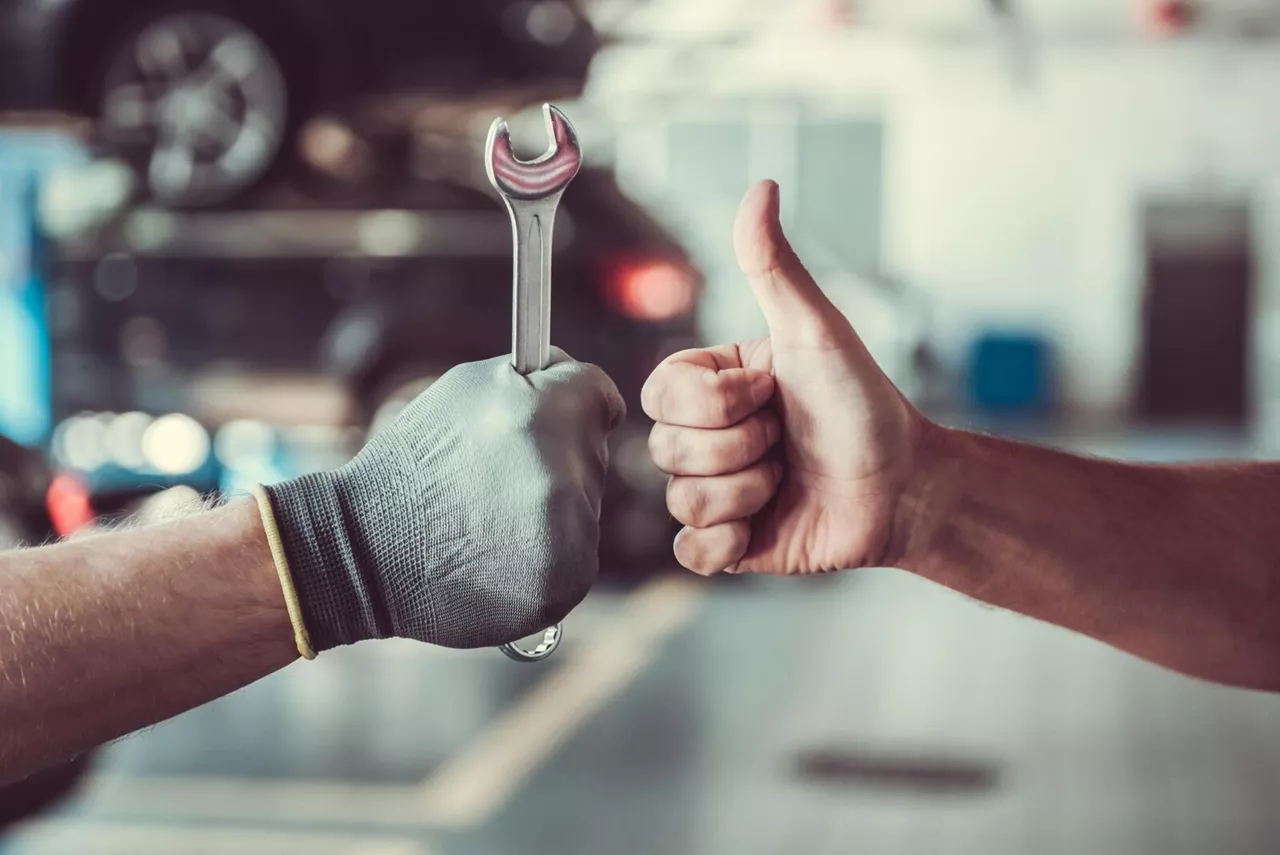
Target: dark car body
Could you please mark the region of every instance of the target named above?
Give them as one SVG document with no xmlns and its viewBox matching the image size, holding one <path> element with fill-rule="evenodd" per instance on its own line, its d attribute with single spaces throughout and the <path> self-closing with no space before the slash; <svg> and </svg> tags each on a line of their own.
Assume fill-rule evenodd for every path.
<svg viewBox="0 0 1280 855">
<path fill-rule="evenodd" d="M 53 536 L 54 528 L 45 505 L 45 494 L 51 479 L 44 457 L 37 450 L 18 445 L 0 434 L 0 551 L 24 545 L 40 544 Z"/>
<path fill-rule="evenodd" d="M 514 0 L 0 0 L 0 110 L 85 112 L 94 109 L 94 87 L 108 49 L 136 22 L 171 8 L 196 8 L 227 13 L 249 24 L 280 52 L 288 71 L 299 79 L 309 110 L 339 108 L 361 96 L 402 92 L 456 94 L 536 84 L 569 94 L 580 90 L 599 42 L 587 19 L 570 2 Z"/>
</svg>

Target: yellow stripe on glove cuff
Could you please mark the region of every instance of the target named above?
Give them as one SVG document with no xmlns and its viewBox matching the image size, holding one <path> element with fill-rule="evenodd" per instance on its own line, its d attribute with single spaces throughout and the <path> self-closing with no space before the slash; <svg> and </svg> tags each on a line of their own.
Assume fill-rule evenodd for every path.
<svg viewBox="0 0 1280 855">
<path fill-rule="evenodd" d="M 313 660 L 317 655 L 312 646 L 303 619 L 299 598 L 289 568 L 286 555 L 276 522 L 269 495 L 263 486 L 257 485 L 251 491 L 258 504 L 264 529 L 279 579 L 294 633 L 295 642 L 299 653 L 304 659 Z"/>
</svg>

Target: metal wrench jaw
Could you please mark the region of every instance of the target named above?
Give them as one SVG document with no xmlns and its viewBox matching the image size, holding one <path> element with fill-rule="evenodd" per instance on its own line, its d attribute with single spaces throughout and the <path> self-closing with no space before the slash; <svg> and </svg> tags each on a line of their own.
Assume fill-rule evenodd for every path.
<svg viewBox="0 0 1280 855">
<path fill-rule="evenodd" d="M 582 161 L 582 150 L 574 129 L 562 112 L 551 104 L 543 104 L 543 113 L 548 135 L 551 140 L 550 147 L 541 155 L 532 161 L 521 161 L 514 157 L 507 122 L 500 118 L 495 120 L 490 129 L 486 145 L 486 170 L 491 183 L 506 200 L 536 201 L 558 196 L 578 172 Z"/>
<path fill-rule="evenodd" d="M 559 623 L 554 626 L 543 631 L 538 644 L 531 648 L 523 648 L 518 642 L 513 642 L 502 645 L 497 649 L 512 660 L 523 663 L 529 663 L 538 662 L 550 656 L 559 646 L 563 631 L 563 624 Z"/>
<path fill-rule="evenodd" d="M 486 146 L 486 171 L 492 184 L 502 197 L 512 219 L 514 250 L 513 334 L 513 365 L 520 374 L 528 374 L 546 367 L 550 360 L 550 326 L 552 237 L 556 210 L 563 191 L 580 169 L 583 152 L 576 134 L 564 114 L 550 104 L 543 104 L 543 114 L 551 144 L 544 153 L 532 161 L 519 161 L 513 154 L 507 123 L 499 118 L 492 124 Z"/>
</svg>

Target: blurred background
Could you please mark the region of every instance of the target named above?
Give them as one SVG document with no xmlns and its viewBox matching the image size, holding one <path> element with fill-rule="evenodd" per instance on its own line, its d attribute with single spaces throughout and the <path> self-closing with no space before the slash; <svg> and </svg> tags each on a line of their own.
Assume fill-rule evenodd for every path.
<svg viewBox="0 0 1280 855">
<path fill-rule="evenodd" d="M 482 145 L 490 121 L 505 115 L 526 158 L 548 145 L 538 105 L 554 100 L 576 124 L 588 161 L 562 202 L 556 234 L 553 342 L 611 373 L 632 407 L 616 442 L 604 517 L 604 582 L 569 622 L 565 648 L 543 666 L 391 642 L 339 650 L 0 793 L 0 853 L 42 853 L 893 853 L 1266 853 L 1280 850 L 1280 699 L 1200 685 L 1050 627 L 985 609 L 892 570 L 827 579 L 694 581 L 673 571 L 663 478 L 648 462 L 638 389 L 656 362 L 682 347 L 761 334 L 764 324 L 735 268 L 729 234 L 736 203 L 752 179 L 778 179 L 792 243 L 901 389 L 935 419 L 1095 454 L 1145 460 L 1268 457 L 1280 434 L 1280 4 L 1273 0 L 789 0 L 0 0 L 0 549 L 44 541 L 132 515 L 163 516 L 348 459 L 371 431 L 452 365 L 509 349 L 509 221 L 483 176 Z"/>
</svg>

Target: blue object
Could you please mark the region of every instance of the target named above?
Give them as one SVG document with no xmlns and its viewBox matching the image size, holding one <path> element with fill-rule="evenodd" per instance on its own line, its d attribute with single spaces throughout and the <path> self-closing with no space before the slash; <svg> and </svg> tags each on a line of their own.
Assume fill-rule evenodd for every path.
<svg viewBox="0 0 1280 855">
<path fill-rule="evenodd" d="M 87 158 L 82 148 L 69 138 L 50 133 L 14 132 L 0 135 L 0 434 L 20 443 L 32 445 L 47 441 L 51 428 L 50 364 L 49 339 L 45 315 L 44 248 L 37 217 L 37 188 L 42 173 L 60 166 L 82 162 Z"/>
<path fill-rule="evenodd" d="M 989 332 L 975 339 L 972 351 L 969 378 L 970 403 L 980 413 L 1004 416 L 1031 416 L 1048 414 L 1051 404 L 1053 381 L 1051 347 L 1046 337 L 1032 333 Z"/>
</svg>

